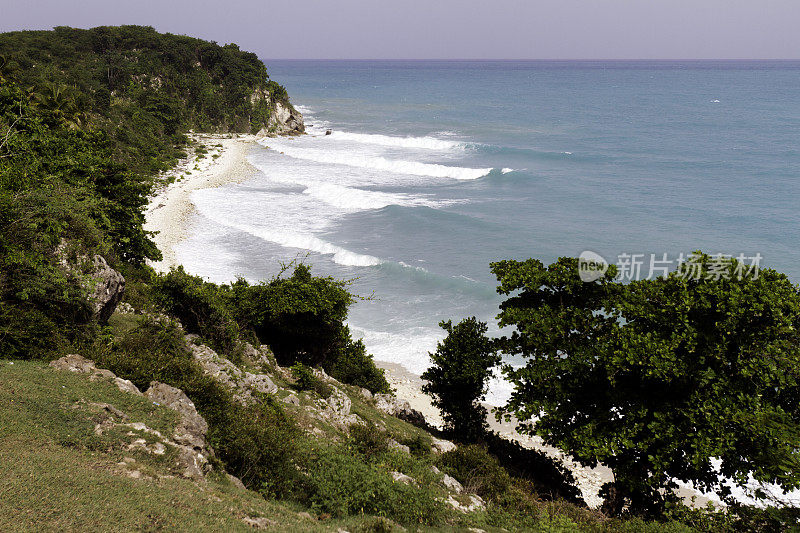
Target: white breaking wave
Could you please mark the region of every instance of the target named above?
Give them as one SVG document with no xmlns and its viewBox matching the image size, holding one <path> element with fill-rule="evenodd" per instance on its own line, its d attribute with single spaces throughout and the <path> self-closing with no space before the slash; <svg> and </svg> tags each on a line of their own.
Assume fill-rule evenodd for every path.
<svg viewBox="0 0 800 533">
<path fill-rule="evenodd" d="M 310 251 L 325 255 L 333 255 L 332 259 L 335 263 L 345 266 L 374 266 L 383 263 L 380 259 L 369 255 L 356 253 L 318 238 L 313 235 L 290 231 L 285 228 L 260 226 L 227 220 L 214 208 L 215 202 L 213 198 L 202 195 L 202 191 L 197 191 L 193 196 L 193 201 L 201 214 L 216 224 L 241 231 L 266 241 L 286 247 Z"/>
<path fill-rule="evenodd" d="M 334 164 L 406 174 L 443 178 L 450 178 L 462 180 L 473 180 L 487 175 L 494 169 L 490 168 L 471 168 L 389 159 L 380 156 L 366 155 L 350 152 L 325 150 L 293 146 L 291 142 L 285 142 L 269 139 L 260 141 L 263 146 L 277 150 L 290 157 L 328 164 Z"/>
<path fill-rule="evenodd" d="M 331 183 L 319 182 L 306 184 L 306 188 L 303 193 L 337 208 L 347 210 L 364 210 L 381 209 L 390 205 L 440 207 L 448 202 L 433 201 L 404 194 L 395 194 L 376 191 L 370 191 L 348 187 Z"/>
<path fill-rule="evenodd" d="M 377 134 L 370 134 L 354 133 L 334 130 L 329 137 L 335 140 L 351 141 L 360 143 L 391 147 L 434 150 L 450 150 L 464 147 L 462 143 L 447 140 L 443 140 L 432 137 L 400 137 Z"/>
<path fill-rule="evenodd" d="M 314 111 L 313 109 L 307 106 L 301 105 L 294 105 L 294 108 L 302 114 L 305 115 L 309 115 L 313 113 Z"/>
<path fill-rule="evenodd" d="M 506 174 L 514 171 L 516 169 L 510 168 L 503 168 L 502 170 L 502 174 Z"/>
</svg>

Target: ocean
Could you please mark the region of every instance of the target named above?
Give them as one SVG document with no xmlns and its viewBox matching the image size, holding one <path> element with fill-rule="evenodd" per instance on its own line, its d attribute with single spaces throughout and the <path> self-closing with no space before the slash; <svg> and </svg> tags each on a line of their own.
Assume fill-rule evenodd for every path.
<svg viewBox="0 0 800 533">
<path fill-rule="evenodd" d="M 259 172 L 246 183 L 194 192 L 197 212 L 191 223 L 191 235 L 175 251 L 187 270 L 221 283 L 242 276 L 250 280 L 269 279 L 286 263 L 299 259 L 313 265 L 312 273 L 352 280 L 351 291 L 363 297 L 352 308 L 348 324 L 378 361 L 396 363 L 417 374 L 428 368 L 428 354 L 443 336 L 439 321 L 476 316 L 498 333 L 494 320 L 500 301 L 489 265 L 493 260 L 536 258 L 548 264 L 560 256 L 577 256 L 588 249 L 617 264 L 624 257 L 641 257 L 641 277 L 647 276 L 651 258 L 669 262 L 695 250 L 754 258 L 750 262 L 784 271 L 796 284 L 800 279 L 800 62 L 493 61 L 266 61 L 271 78 L 286 86 L 293 103 L 303 112 L 309 136 L 269 139 L 248 156 Z M 488 400 L 501 404 L 509 391 L 496 380 Z"/>
</svg>

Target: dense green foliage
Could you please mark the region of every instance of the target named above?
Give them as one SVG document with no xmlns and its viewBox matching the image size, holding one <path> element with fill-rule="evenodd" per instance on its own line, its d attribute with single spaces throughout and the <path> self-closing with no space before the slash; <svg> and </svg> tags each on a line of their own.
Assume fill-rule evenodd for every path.
<svg viewBox="0 0 800 533">
<path fill-rule="evenodd" d="M 333 377 L 343 382 L 364 387 L 374 392 L 389 392 L 389 387 L 382 370 L 377 368 L 361 341 L 354 341 L 344 321 L 353 298 L 346 288 L 346 283 L 329 277 L 313 277 L 307 265 L 299 264 L 288 278 L 278 275 L 268 281 L 252 285 L 242 278 L 229 285 L 217 285 L 187 274 L 180 268 L 151 279 L 154 297 L 167 312 L 177 317 L 189 332 L 201 335 L 214 348 L 237 359 L 243 340 L 259 342 L 270 346 L 280 364 L 290 366 L 296 363 L 321 367 Z"/>
<path fill-rule="evenodd" d="M 165 169 L 165 163 L 179 154 L 177 148 L 184 142 L 182 133 L 189 129 L 205 131 L 254 131 L 267 126 L 272 100 L 289 104 L 285 89 L 269 79 L 265 67 L 255 54 L 241 51 L 233 44 L 223 46 L 191 37 L 159 33 L 150 27 L 122 26 L 85 29 L 59 27 L 52 31 L 25 31 L 0 34 L 0 73 L 36 94 L 36 100 L 58 113 L 68 113 L 70 125 L 91 127 L 105 131 L 112 141 L 114 160 L 135 171 L 152 171 Z"/>
<path fill-rule="evenodd" d="M 273 100 L 289 105 L 285 90 L 268 79 L 264 65 L 252 54 L 239 51 L 235 45 L 222 46 L 192 38 L 159 33 L 148 27 L 126 26 L 81 30 L 62 27 L 52 31 L 26 31 L 0 34 L 0 319 L 0 352 L 5 357 L 40 357 L 90 344 L 97 333 L 84 297 L 86 291 L 61 269 L 55 250 L 63 241 L 69 242 L 74 255 L 100 253 L 114 265 L 121 261 L 138 264 L 161 256 L 142 227 L 143 213 L 155 174 L 183 153 L 184 133 L 191 128 L 216 131 L 245 131 L 266 126 Z"/>
<path fill-rule="evenodd" d="M 463 320 L 454 326 L 451 321 L 444 321 L 439 324 L 448 333 L 446 338 L 438 344 L 436 352 L 429 355 L 434 365 L 420 376 L 428 382 L 422 388 L 423 392 L 432 396 L 434 405 L 441 410 L 447 431 L 455 438 L 463 442 L 473 442 L 484 436 L 487 430 L 486 409 L 480 402 L 484 400 L 487 389 L 487 384 L 500 360 L 493 341 L 486 336 L 487 325 L 473 317 Z"/>
<path fill-rule="evenodd" d="M 78 130 L 67 127 L 64 116 L 36 106 L 22 90 L 0 77 L 0 318 L 0 352 L 5 357 L 27 358 L 36 357 L 90 340 L 94 333 L 85 292 L 60 266 L 54 250 L 64 240 L 71 242 L 74 254 L 97 249 L 112 259 L 116 256 L 131 261 L 160 256 L 142 229 L 141 209 L 146 202 L 147 185 L 112 161 L 111 149 L 103 132 Z"/>
<path fill-rule="evenodd" d="M 707 255 L 698 255 L 699 275 L 695 277 L 674 272 L 667 277 L 621 284 L 615 281 L 613 268 L 597 281 L 586 284 L 579 279 L 576 259 L 563 258 L 548 267 L 535 260 L 498 262 L 491 266 L 500 283 L 499 292 L 510 296 L 501 306 L 500 325 L 517 328 L 506 342 L 505 351 L 527 358 L 526 367 L 505 367 L 505 373 L 516 387 L 508 407 L 522 421 L 521 430 L 542 435 L 545 441 L 568 452 L 586 465 L 605 464 L 614 470 L 616 484 L 607 488 L 607 511 L 616 514 L 627 504 L 631 513 L 662 512 L 676 480 L 693 481 L 698 487 L 726 494 L 711 459 L 720 459 L 720 473 L 740 484 L 749 476 L 790 489 L 800 486 L 800 312 L 800 291 L 783 275 L 767 268 L 755 276 L 733 259 L 724 259 L 720 271 Z M 727 275 L 710 276 L 712 267 Z"/>
</svg>

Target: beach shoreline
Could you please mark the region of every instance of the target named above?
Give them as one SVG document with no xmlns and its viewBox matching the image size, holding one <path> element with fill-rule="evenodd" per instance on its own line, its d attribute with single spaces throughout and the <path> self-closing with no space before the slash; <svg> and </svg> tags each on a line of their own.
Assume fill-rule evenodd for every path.
<svg viewBox="0 0 800 533">
<path fill-rule="evenodd" d="M 190 197 L 195 190 L 218 187 L 229 184 L 241 183 L 253 176 L 256 170 L 247 159 L 250 148 L 255 144 L 256 136 L 249 134 L 190 134 L 190 149 L 201 146 L 207 151 L 203 154 L 192 153 L 161 177 L 161 182 L 150 199 L 145 215 L 144 230 L 157 233 L 151 238 L 162 253 L 162 260 L 148 264 L 159 272 L 165 272 L 179 265 L 175 251 L 176 246 L 190 235 L 189 230 L 190 220 L 196 209 Z"/>
<path fill-rule="evenodd" d="M 256 143 L 256 135 L 242 134 L 192 134 L 190 149 L 203 146 L 205 153 L 201 155 L 192 153 L 162 177 L 162 182 L 151 197 L 146 213 L 145 230 L 156 232 L 153 240 L 163 255 L 162 261 L 148 263 L 157 271 L 165 272 L 179 265 L 175 248 L 190 235 L 191 218 L 196 210 L 191 198 L 193 191 L 245 182 L 258 171 L 248 162 L 247 155 Z M 573 475 L 585 501 L 592 508 L 598 508 L 603 503 L 598 494 L 602 484 L 614 480 L 610 469 L 603 466 L 592 468 L 583 467 L 562 451 L 544 444 L 541 438 L 521 434 L 516 431 L 514 421 L 498 421 L 492 412 L 492 406 L 486 405 L 490 413 L 488 417 L 489 427 L 503 437 L 517 442 L 525 447 L 541 451 L 564 465 Z M 423 379 L 399 364 L 375 359 L 376 365 L 385 370 L 387 379 L 399 399 L 407 401 L 412 408 L 422 413 L 429 425 L 440 429 L 444 426 L 441 413 L 432 403 L 431 398 L 422 391 Z M 683 497 L 698 496 L 695 491 L 680 490 Z"/>
</svg>

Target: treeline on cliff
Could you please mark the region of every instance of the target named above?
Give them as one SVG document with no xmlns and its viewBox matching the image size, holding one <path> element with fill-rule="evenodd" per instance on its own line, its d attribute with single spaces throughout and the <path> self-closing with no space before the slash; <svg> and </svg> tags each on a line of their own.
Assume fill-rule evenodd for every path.
<svg viewBox="0 0 800 533">
<path fill-rule="evenodd" d="M 189 37 L 161 34 L 148 27 L 124 26 L 0 34 L 0 358 L 47 358 L 72 351 L 92 350 L 102 340 L 104 325 L 86 299 L 92 289 L 75 269 L 65 268 L 65 263 L 98 254 L 126 276 L 128 294 L 155 313 L 165 312 L 184 321 L 189 329 L 233 357 L 245 341 L 280 345 L 286 363 L 296 356 L 306 363 L 323 366 L 339 378 L 378 391 L 389 387 L 360 342 L 353 341 L 344 323 L 352 297 L 340 281 L 310 276 L 307 267 L 298 268 L 293 277 L 251 287 L 243 281 L 225 289 L 179 272 L 160 277 L 144 264 L 161 256 L 143 225 L 145 207 L 157 174 L 184 152 L 190 127 L 208 131 L 248 131 L 265 127 L 275 101 L 289 105 L 286 91 L 268 78 L 265 66 L 254 54 Z M 315 357 L 307 356 L 302 343 L 314 342 Z"/>
<path fill-rule="evenodd" d="M 266 126 L 275 101 L 289 106 L 287 91 L 269 78 L 265 65 L 253 53 L 242 51 L 234 44 L 221 45 L 192 37 L 158 33 L 151 27 L 121 26 L 86 29 L 58 27 L 51 31 L 22 31 L 0 34 L 0 75 L 16 83 L 41 107 L 47 108 L 70 128 L 89 127 L 102 130 L 108 135 L 114 161 L 125 164 L 129 170 L 149 172 L 167 169 L 172 159 L 180 155 L 180 148 L 185 142 L 183 134 L 190 129 L 221 132 L 254 132 Z"/>
</svg>

